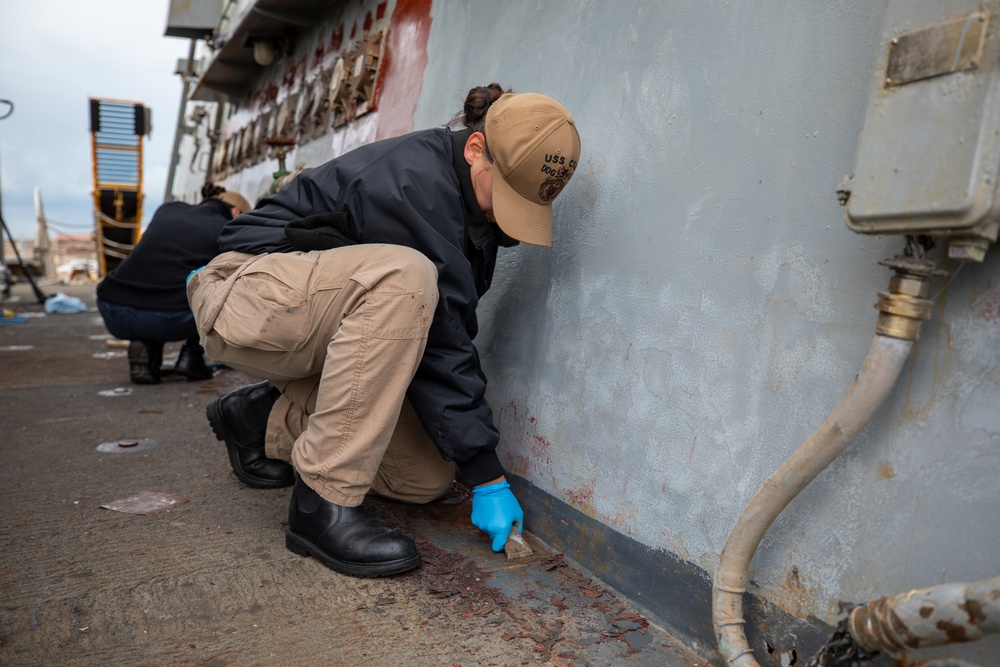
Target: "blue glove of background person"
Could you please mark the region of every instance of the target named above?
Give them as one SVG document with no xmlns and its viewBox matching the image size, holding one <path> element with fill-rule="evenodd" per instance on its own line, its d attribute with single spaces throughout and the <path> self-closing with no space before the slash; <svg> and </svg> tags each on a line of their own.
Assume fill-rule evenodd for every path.
<svg viewBox="0 0 1000 667">
<path fill-rule="evenodd" d="M 496 552 L 502 551 L 514 524 L 520 528 L 523 523 L 523 511 L 510 489 L 509 483 L 505 480 L 497 483 L 475 487 L 473 489 L 471 521 L 473 525 L 487 533 L 492 540 L 492 549 Z"/>
</svg>

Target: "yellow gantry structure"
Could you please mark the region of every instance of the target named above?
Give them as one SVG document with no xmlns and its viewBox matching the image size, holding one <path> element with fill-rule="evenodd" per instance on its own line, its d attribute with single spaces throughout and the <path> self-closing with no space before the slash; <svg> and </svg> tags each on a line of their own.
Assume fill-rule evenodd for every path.
<svg viewBox="0 0 1000 667">
<path fill-rule="evenodd" d="M 112 270 L 129 254 L 141 235 L 143 191 L 143 137 L 151 132 L 150 111 L 141 102 L 90 97 L 90 123 L 94 190 L 95 233 L 101 278 Z"/>
</svg>

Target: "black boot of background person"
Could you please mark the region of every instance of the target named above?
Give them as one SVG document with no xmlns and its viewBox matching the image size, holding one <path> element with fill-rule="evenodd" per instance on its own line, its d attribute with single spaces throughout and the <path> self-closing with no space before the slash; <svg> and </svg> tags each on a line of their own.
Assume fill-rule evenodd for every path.
<svg viewBox="0 0 1000 667">
<path fill-rule="evenodd" d="M 212 379 L 213 375 L 213 371 L 206 366 L 204 359 L 204 349 L 200 344 L 197 338 L 187 341 L 180 350 L 173 372 L 183 375 L 190 381 Z"/>
<path fill-rule="evenodd" d="M 294 473 L 290 464 L 280 460 L 267 458 L 265 452 L 265 431 L 271 409 L 280 394 L 276 387 L 265 381 L 239 388 L 209 404 L 206 411 L 209 422 L 217 438 L 225 442 L 234 473 L 243 483 L 255 488 L 277 488 L 291 486 L 294 482 Z"/>
<path fill-rule="evenodd" d="M 302 556 L 312 556 L 328 567 L 342 574 L 359 577 L 371 577 L 395 575 L 419 566 L 420 556 L 415 543 L 411 538 L 387 527 L 368 515 L 362 507 L 344 507 L 323 499 L 297 475 L 290 504 L 286 534 L 286 548 Z"/>
<path fill-rule="evenodd" d="M 162 361 L 163 342 L 134 340 L 129 343 L 127 354 L 129 365 L 131 382 L 138 384 L 158 384 L 161 380 L 160 368 Z"/>
</svg>

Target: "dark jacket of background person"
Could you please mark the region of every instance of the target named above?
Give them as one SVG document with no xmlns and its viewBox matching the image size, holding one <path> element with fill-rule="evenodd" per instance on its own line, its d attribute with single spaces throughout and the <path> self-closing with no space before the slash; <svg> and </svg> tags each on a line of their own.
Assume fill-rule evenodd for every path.
<svg viewBox="0 0 1000 667">
<path fill-rule="evenodd" d="M 360 243 L 388 243 L 414 248 L 430 259 L 438 270 L 439 302 L 430 327 L 426 351 L 406 394 L 425 428 L 446 459 L 456 461 L 470 484 L 480 484 L 505 473 L 495 452 L 499 438 L 485 394 L 486 382 L 473 341 L 478 329 L 476 310 L 480 296 L 490 287 L 499 244 L 506 246 L 516 243 L 488 222 L 477 204 L 463 150 L 470 132 L 434 128 L 364 146 L 305 173 L 277 194 L 262 200 L 253 212 L 236 217 L 219 237 L 219 252 L 237 251 L 255 254 L 292 251 L 284 230 L 287 223 L 321 213 L 347 213 L 347 236 Z"/>
<path fill-rule="evenodd" d="M 196 205 L 180 202 L 168 202 L 158 208 L 135 248 L 97 287 L 97 297 L 106 302 L 140 309 L 160 311 L 185 310 L 189 308 L 185 287 L 185 279 L 190 272 L 205 265 L 219 253 L 218 237 L 226 223 L 232 219 L 230 204 L 216 198 L 209 198 Z"/>
</svg>

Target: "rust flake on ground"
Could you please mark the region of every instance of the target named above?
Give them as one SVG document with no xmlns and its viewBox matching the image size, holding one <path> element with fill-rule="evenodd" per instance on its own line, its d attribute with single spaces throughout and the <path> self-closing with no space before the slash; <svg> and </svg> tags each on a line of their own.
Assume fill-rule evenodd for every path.
<svg viewBox="0 0 1000 667">
<path fill-rule="evenodd" d="M 460 531 L 474 532 L 468 527 L 469 497 L 464 487 L 458 486 L 443 502 L 417 507 L 371 503 L 373 513 L 388 526 L 410 534 L 415 540 L 424 560 L 419 568 L 404 575 L 424 595 L 439 606 L 427 613 L 423 623 L 457 617 L 492 628 L 506 641 L 524 641 L 542 659 L 556 665 L 587 659 L 599 645 L 610 645 L 621 658 L 640 653 L 652 640 L 648 621 L 640 614 L 630 611 L 612 592 L 567 563 L 562 554 L 541 551 L 512 570 L 485 572 L 470 558 L 460 552 L 440 548 L 407 524 L 407 517 L 412 511 Z M 503 572 L 512 573 L 524 584 L 514 596 L 494 585 Z"/>
</svg>

